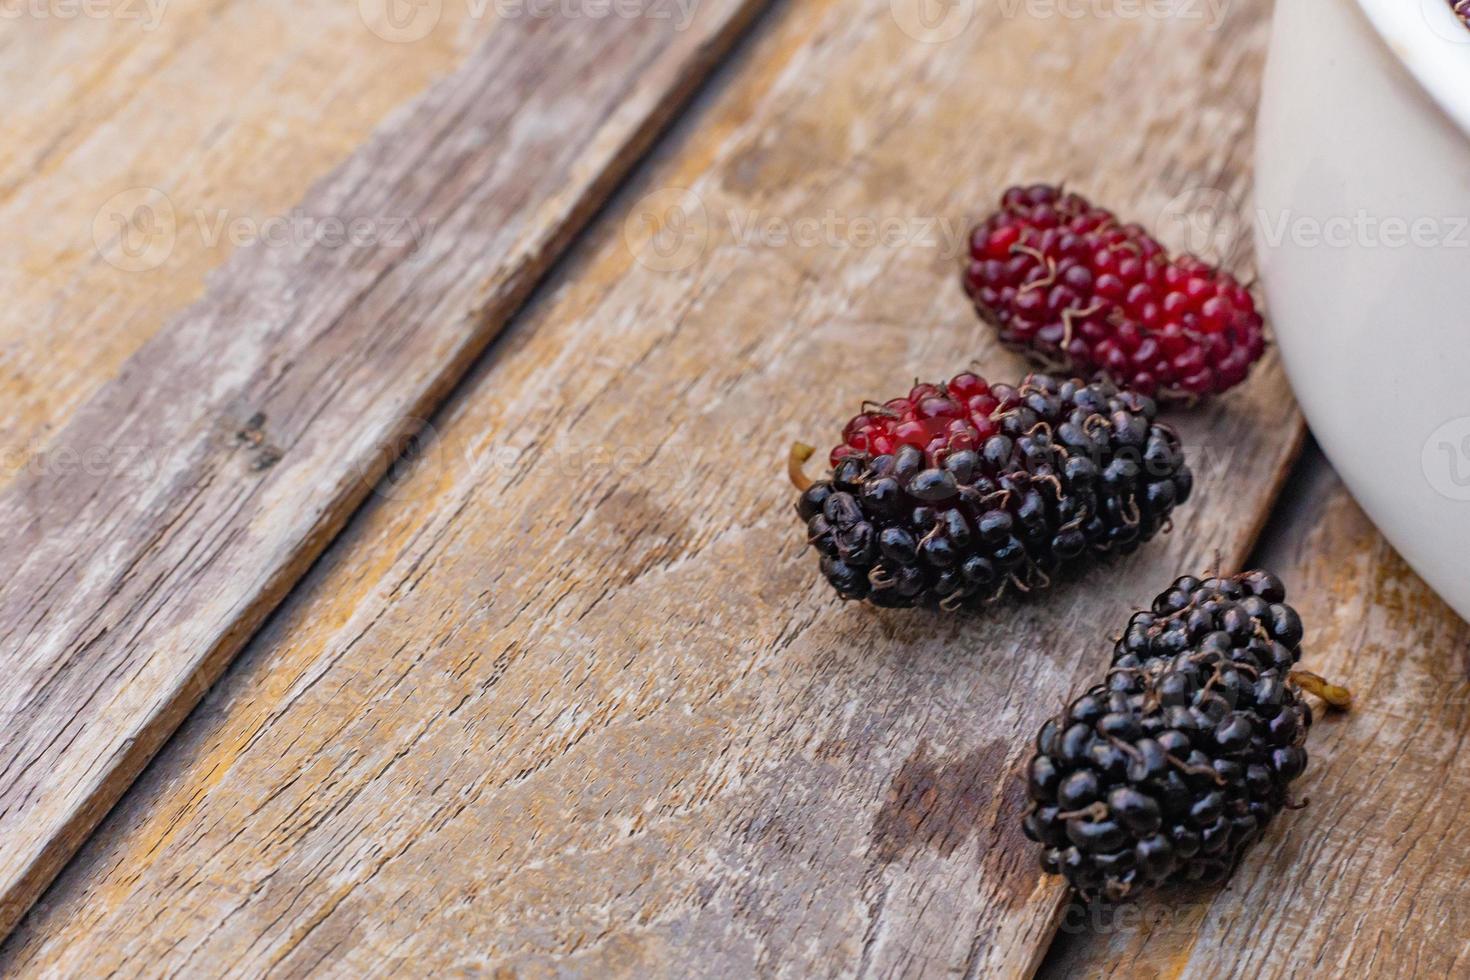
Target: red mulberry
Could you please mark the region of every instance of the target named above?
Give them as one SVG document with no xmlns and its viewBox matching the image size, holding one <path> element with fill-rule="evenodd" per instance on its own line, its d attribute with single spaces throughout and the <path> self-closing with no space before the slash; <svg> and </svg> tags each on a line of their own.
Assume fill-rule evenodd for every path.
<svg viewBox="0 0 1470 980">
<path fill-rule="evenodd" d="M 1140 392 L 1175 401 L 1222 392 L 1241 382 L 1266 348 L 1262 321 L 1249 291 L 1232 276 L 1189 254 L 1172 260 L 1160 244 L 1137 224 L 1121 224 L 1110 211 L 1098 208 L 1079 195 L 1044 185 L 1006 190 L 999 210 L 972 231 L 964 285 L 980 316 L 996 327 L 1003 342 L 1050 368 L 1088 378 L 1104 377 Z"/>
</svg>

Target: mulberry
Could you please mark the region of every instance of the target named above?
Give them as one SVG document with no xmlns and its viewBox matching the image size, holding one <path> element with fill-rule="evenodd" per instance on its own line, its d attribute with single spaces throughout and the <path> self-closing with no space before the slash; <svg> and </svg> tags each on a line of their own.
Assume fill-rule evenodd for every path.
<svg viewBox="0 0 1470 980">
<path fill-rule="evenodd" d="M 1006 190 L 1000 210 L 974 229 L 963 283 L 980 316 L 998 329 L 1002 341 L 1048 367 L 1090 378 L 1104 376 L 1143 393 L 1178 401 L 1221 392 L 1241 382 L 1265 348 L 1263 322 L 1247 289 L 1228 274 L 1190 255 L 1171 260 L 1160 244 L 1136 224 L 1120 224 L 1111 212 L 1095 207 L 1080 195 L 1044 185 Z"/>
<path fill-rule="evenodd" d="M 1311 692 L 1342 708 L 1350 703 L 1349 693 L 1296 668 L 1304 629 L 1276 576 L 1255 570 L 1232 578 L 1181 578 L 1155 600 L 1152 609 L 1134 614 L 1116 648 L 1106 681 L 1089 689 L 1041 729 L 1026 777 L 1032 806 L 1023 823 L 1026 836 L 1042 845 L 1042 868 L 1065 877 L 1083 897 L 1119 900 L 1146 887 L 1182 881 L 1216 882 L 1227 876 L 1243 851 L 1291 801 L 1287 786 L 1304 772 L 1308 759 L 1304 743 L 1314 716 L 1302 693 Z"/>
<path fill-rule="evenodd" d="M 945 384 L 919 384 L 905 397 L 870 406 L 846 425 L 843 442 L 831 452 L 831 477 L 812 483 L 800 469 L 813 450 L 800 445 L 793 450 L 790 475 L 801 491 L 797 509 L 824 575 L 842 597 L 889 607 L 936 606 L 952 610 L 1046 587 L 1057 573 L 1098 555 L 1127 553 L 1168 525 L 1171 511 L 1189 497 L 1193 482 L 1176 433 L 1156 418 L 1155 401 L 1107 382 L 1065 381 L 1034 373 L 1017 385 L 991 385 L 973 373 L 962 373 Z"/>
</svg>

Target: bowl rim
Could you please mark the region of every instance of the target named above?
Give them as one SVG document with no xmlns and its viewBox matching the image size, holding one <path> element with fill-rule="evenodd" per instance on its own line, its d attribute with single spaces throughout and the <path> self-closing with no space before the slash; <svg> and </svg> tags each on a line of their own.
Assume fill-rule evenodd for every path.
<svg viewBox="0 0 1470 980">
<path fill-rule="evenodd" d="M 1466 135 L 1470 137 L 1470 27 L 1460 20 L 1449 0 L 1357 0 L 1358 5 L 1392 52 L 1433 99 Z"/>
</svg>

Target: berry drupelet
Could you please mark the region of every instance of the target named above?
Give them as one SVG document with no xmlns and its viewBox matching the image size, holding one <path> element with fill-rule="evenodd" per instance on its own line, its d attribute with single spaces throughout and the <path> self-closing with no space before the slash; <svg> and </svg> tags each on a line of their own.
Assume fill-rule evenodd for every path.
<svg viewBox="0 0 1470 980">
<path fill-rule="evenodd" d="M 1095 207 L 1080 195 L 1045 185 L 1007 189 L 998 210 L 973 230 L 963 284 L 981 317 L 996 327 L 1003 341 L 1050 368 L 1090 378 L 1105 377 L 1140 392 L 1171 400 L 1185 400 L 1225 391 L 1242 381 L 1265 348 L 1263 324 L 1248 290 L 1228 274 L 1189 254 L 1172 260 L 1160 244 L 1136 224 L 1121 224 L 1110 211 Z"/>
<path fill-rule="evenodd" d="M 1179 578 L 1149 609 L 1134 615 L 1116 646 L 1109 675 L 1042 727 L 1027 775 L 1032 806 L 1023 824 L 1027 837 L 1043 845 L 1042 869 L 1063 876 L 1086 898 L 1121 899 L 1145 887 L 1184 881 L 1216 882 L 1228 875 L 1242 851 L 1290 801 L 1288 786 L 1308 765 L 1304 742 L 1313 718 L 1303 690 L 1346 708 L 1351 695 L 1314 675 L 1293 669 L 1301 654 L 1302 624 L 1275 575 L 1255 570 L 1232 578 Z"/>
<path fill-rule="evenodd" d="M 1056 573 L 1096 555 L 1131 551 L 1166 526 L 1172 509 L 1189 497 L 1193 481 L 1174 430 L 1157 421 L 1153 399 L 1111 385 L 1030 375 L 1018 385 L 991 385 L 973 373 L 962 373 L 945 384 L 918 384 L 907 396 L 869 406 L 844 429 L 843 442 L 831 452 L 831 477 L 812 483 L 800 471 L 811 450 L 800 446 L 793 450 L 791 477 L 802 492 L 796 506 L 825 576 L 842 597 L 890 607 L 937 606 L 951 610 L 1045 587 Z"/>
</svg>

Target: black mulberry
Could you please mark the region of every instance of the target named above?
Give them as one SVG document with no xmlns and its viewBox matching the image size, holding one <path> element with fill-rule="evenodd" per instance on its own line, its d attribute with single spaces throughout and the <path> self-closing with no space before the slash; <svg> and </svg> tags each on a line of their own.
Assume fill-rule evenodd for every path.
<svg viewBox="0 0 1470 980">
<path fill-rule="evenodd" d="M 1301 655 L 1302 625 L 1276 576 L 1256 570 L 1231 578 L 1180 577 L 1149 609 L 1134 615 L 1116 646 L 1109 675 L 1042 727 L 1027 775 L 1032 806 L 1023 823 L 1026 835 L 1043 846 L 1043 870 L 1064 876 L 1083 897 L 1119 900 L 1146 887 L 1182 881 L 1219 881 L 1228 874 L 1243 851 L 1290 801 L 1288 786 L 1308 765 L 1304 743 L 1313 718 L 1304 689 L 1344 708 L 1350 701 L 1349 693 L 1295 667 Z"/>
<path fill-rule="evenodd" d="M 1155 401 L 1107 382 L 1090 383 L 1032 374 L 1016 386 L 988 383 L 967 372 L 942 385 L 920 384 L 906 397 L 871 406 L 847 425 L 843 443 L 831 452 L 831 477 L 812 483 L 800 471 L 813 450 L 799 445 L 792 451 L 791 476 L 802 491 L 796 508 L 826 577 L 842 597 L 890 607 L 939 606 L 951 610 L 1045 587 L 1059 571 L 1097 555 L 1128 553 L 1167 526 L 1171 511 L 1189 497 L 1193 482 L 1176 433 L 1156 418 Z"/>
</svg>

